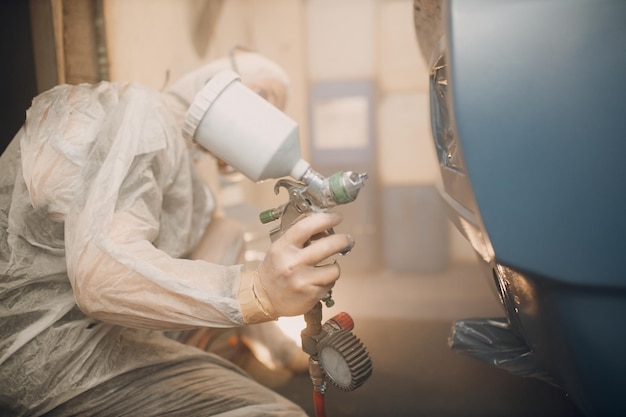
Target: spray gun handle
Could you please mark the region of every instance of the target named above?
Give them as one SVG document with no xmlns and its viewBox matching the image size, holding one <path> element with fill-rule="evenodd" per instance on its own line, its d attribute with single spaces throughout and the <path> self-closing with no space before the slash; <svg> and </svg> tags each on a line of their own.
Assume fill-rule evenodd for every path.
<svg viewBox="0 0 626 417">
<path fill-rule="evenodd" d="M 357 173 L 350 171 L 340 171 L 326 178 L 309 168 L 301 178 L 302 182 L 285 179 L 280 179 L 275 185 L 274 190 L 275 194 L 279 193 L 281 187 L 287 189 L 289 201 L 276 208 L 267 210 L 260 213 L 260 220 L 264 225 L 280 219 L 279 225 L 270 231 L 270 239 L 273 243 L 304 215 L 315 212 L 323 212 L 334 206 L 351 202 L 356 199 L 360 190 L 364 185 L 364 181 L 368 178 L 367 173 Z M 334 229 L 330 228 L 311 237 L 305 246 L 312 241 L 334 234 Z M 323 300 L 327 307 L 333 307 L 332 289 Z M 345 249 L 339 253 L 344 256 L 349 253 L 351 249 Z"/>
</svg>

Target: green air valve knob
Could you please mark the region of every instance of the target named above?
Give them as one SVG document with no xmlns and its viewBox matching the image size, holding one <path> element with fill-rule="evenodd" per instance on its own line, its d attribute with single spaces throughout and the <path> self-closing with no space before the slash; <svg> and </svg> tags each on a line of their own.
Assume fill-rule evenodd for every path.
<svg viewBox="0 0 626 417">
<path fill-rule="evenodd" d="M 260 213 L 259 217 L 261 222 L 261 223 L 266 224 L 274 221 L 278 219 L 279 217 L 276 213 L 275 209 L 269 209 Z"/>
</svg>

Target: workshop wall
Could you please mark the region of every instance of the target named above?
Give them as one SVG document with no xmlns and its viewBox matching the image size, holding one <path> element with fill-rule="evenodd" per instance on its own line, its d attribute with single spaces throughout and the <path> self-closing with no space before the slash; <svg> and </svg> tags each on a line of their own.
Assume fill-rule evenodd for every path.
<svg viewBox="0 0 626 417">
<path fill-rule="evenodd" d="M 436 192 L 439 175 L 430 129 L 428 110 L 428 67 L 419 53 L 413 26 L 413 0 L 183 0 L 175 1 L 133 0 L 107 0 L 104 11 L 111 79 L 132 80 L 160 89 L 186 72 L 210 60 L 226 55 L 233 46 L 242 45 L 258 51 L 281 64 L 291 76 L 292 88 L 286 113 L 299 123 L 304 157 L 322 172 L 337 168 L 337 164 L 324 158 L 329 147 L 335 147 L 338 155 L 361 159 L 339 169 L 367 170 L 371 177 L 358 201 L 343 208 L 359 224 L 345 224 L 356 233 L 362 269 L 388 268 L 400 272 L 431 272 L 445 269 L 450 262 L 474 260 L 473 252 L 463 238 L 450 226 Z M 327 112 L 315 113 L 311 109 L 324 109 L 329 100 L 333 101 L 357 123 L 362 120 L 358 108 L 369 109 L 367 115 L 374 122 L 362 128 L 348 147 L 311 136 L 321 130 L 341 133 L 345 127 L 329 119 Z M 283 201 L 272 193 L 273 183 L 251 184 L 244 181 L 240 184 L 249 200 L 265 209 Z M 359 94 L 371 107 L 343 106 L 342 98 Z M 337 86 L 337 98 L 316 93 L 330 85 Z M 349 269 L 359 270 L 358 265 L 350 265 Z M 319 119 L 316 114 L 327 115 Z"/>
</svg>

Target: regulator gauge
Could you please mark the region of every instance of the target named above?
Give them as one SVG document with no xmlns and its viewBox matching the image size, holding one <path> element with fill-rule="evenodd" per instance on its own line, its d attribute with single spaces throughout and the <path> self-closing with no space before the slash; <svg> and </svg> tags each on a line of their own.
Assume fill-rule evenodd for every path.
<svg viewBox="0 0 626 417">
<path fill-rule="evenodd" d="M 350 331 L 346 329 L 342 329 L 334 331 L 319 341 L 317 348 L 320 365 L 333 384 L 342 390 L 351 391 L 359 387 L 368 379 L 372 372 L 372 361 L 366 349 L 359 339 Z"/>
</svg>

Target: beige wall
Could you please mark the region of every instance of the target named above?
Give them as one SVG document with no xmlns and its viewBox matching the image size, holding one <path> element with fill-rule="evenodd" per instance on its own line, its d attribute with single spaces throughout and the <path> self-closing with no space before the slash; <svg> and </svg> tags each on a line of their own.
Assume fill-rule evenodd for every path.
<svg viewBox="0 0 626 417">
<path fill-rule="evenodd" d="M 438 184 L 439 176 L 428 116 L 427 67 L 419 52 L 413 26 L 413 0 L 105 0 L 105 12 L 112 79 L 137 81 L 160 90 L 177 77 L 209 60 L 225 55 L 235 45 L 243 45 L 263 53 L 283 66 L 291 77 L 292 87 L 290 101 L 286 113 L 299 122 L 305 159 L 308 147 L 308 92 L 313 83 L 330 80 L 371 80 L 377 88 L 376 113 L 376 161 L 380 186 Z M 264 207 L 281 201 L 273 196 L 271 182 L 263 185 L 244 184 L 245 191 L 250 198 Z M 453 261 L 473 260 L 473 252 L 457 231 L 450 227 L 451 257 Z"/>
</svg>

